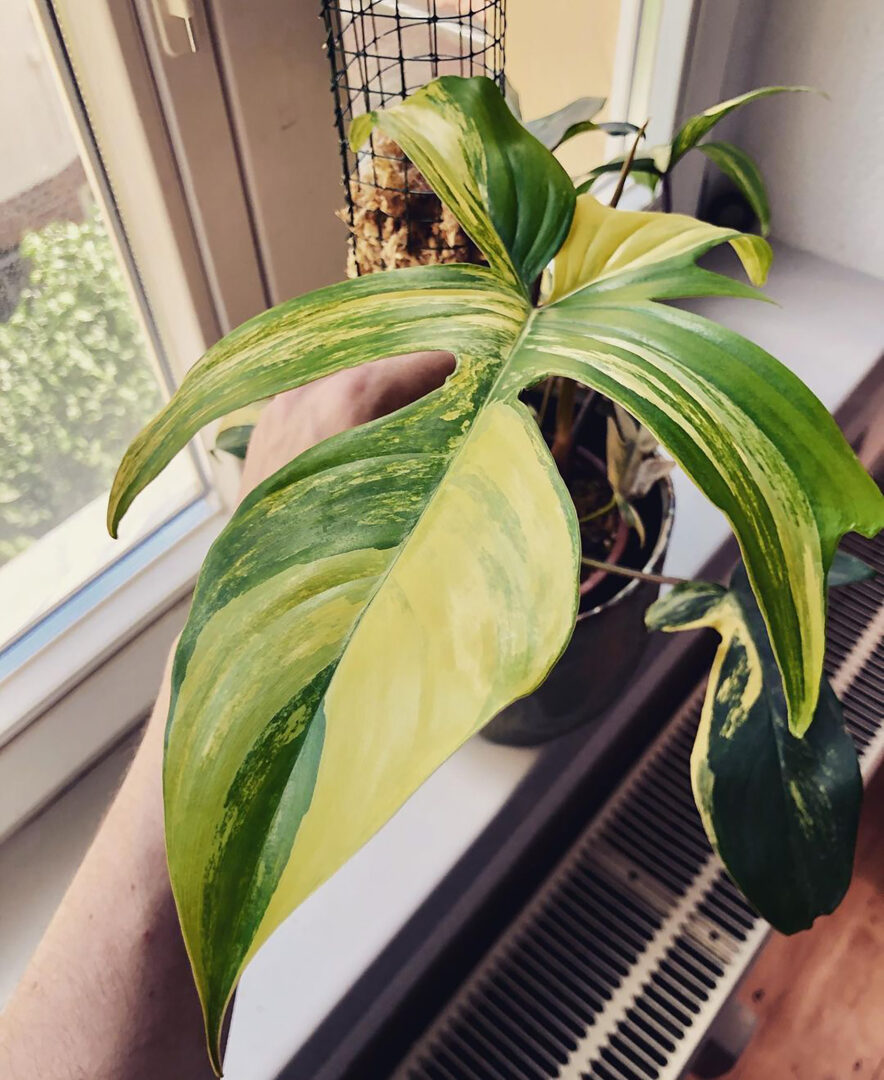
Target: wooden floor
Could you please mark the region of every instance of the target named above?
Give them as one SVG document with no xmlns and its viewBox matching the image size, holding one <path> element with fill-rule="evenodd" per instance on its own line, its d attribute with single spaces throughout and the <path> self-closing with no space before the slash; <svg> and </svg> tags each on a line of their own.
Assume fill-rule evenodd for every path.
<svg viewBox="0 0 884 1080">
<path fill-rule="evenodd" d="M 881 767 L 867 790 L 861 825 L 854 880 L 844 902 L 832 916 L 817 921 L 813 929 L 789 939 L 778 934 L 769 941 L 744 983 L 739 997 L 759 1018 L 753 1039 L 727 1080 L 884 1080 L 884 771 Z"/>
</svg>

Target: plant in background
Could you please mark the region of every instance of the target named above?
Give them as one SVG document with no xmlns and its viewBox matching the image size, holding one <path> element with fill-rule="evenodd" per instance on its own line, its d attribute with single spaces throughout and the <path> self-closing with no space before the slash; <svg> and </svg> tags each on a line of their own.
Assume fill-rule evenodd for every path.
<svg viewBox="0 0 884 1080">
<path fill-rule="evenodd" d="M 768 235 L 770 224 L 770 208 L 763 177 L 757 164 L 744 150 L 727 141 L 700 142 L 722 119 L 743 106 L 765 97 L 786 92 L 811 92 L 813 88 L 800 86 L 768 86 L 753 90 L 713 106 L 685 121 L 670 143 L 658 146 L 629 160 L 626 170 L 633 179 L 645 185 L 654 193 L 660 186 L 664 211 L 671 211 L 671 175 L 675 166 L 689 151 L 696 149 L 705 154 L 736 186 L 758 219 L 762 235 Z M 597 130 L 616 135 L 639 134 L 639 128 L 629 123 L 595 123 L 593 119 L 605 104 L 605 98 L 580 98 L 546 117 L 526 123 L 526 127 L 552 151 L 581 132 Z M 578 194 L 590 191 L 601 175 L 622 172 L 627 155 L 620 155 L 590 170 L 577 186 Z"/>
<path fill-rule="evenodd" d="M 405 100 L 353 123 L 354 146 L 376 127 L 402 148 L 483 253 L 489 265 L 424 266 L 361 277 L 307 294 L 251 319 L 207 352 L 169 403 L 130 446 L 113 484 L 108 519 L 112 534 L 131 502 L 203 425 L 233 410 L 338 370 L 385 356 L 435 348 L 455 353 L 457 368 L 441 388 L 389 416 L 329 439 L 285 465 L 247 497 L 207 556 L 176 654 L 164 762 L 167 849 L 172 885 L 205 1014 L 213 1063 L 220 1069 L 220 1031 L 231 993 L 247 961 L 288 913 L 362 845 L 453 750 L 504 707 L 540 684 L 568 642 L 575 622 L 580 555 L 577 515 L 546 442 L 519 392 L 552 376 L 578 381 L 614 401 L 648 429 L 730 521 L 742 550 L 746 576 L 731 588 L 683 585 L 651 617 L 658 625 L 714 624 L 724 636 L 695 757 L 695 782 L 706 829 L 754 903 L 788 930 L 836 904 L 848 881 L 859 788 L 833 700 L 822 680 L 827 572 L 844 531 L 874 535 L 884 523 L 884 500 L 822 405 L 796 377 L 761 349 L 724 327 L 664 303 L 676 297 L 759 295 L 751 286 L 699 268 L 695 259 L 716 245 L 730 243 L 755 285 L 763 283 L 771 255 L 766 241 L 679 215 L 619 211 L 581 194 L 549 151 L 522 127 L 490 80 L 442 77 Z M 767 783 L 753 784 L 759 746 L 766 754 Z M 729 777 L 758 800 L 747 815 Z M 739 863 L 750 847 L 752 875 Z"/>
<path fill-rule="evenodd" d="M 147 362 L 143 338 L 98 209 L 94 207 L 83 223 L 55 222 L 24 237 L 19 252 L 28 270 L 27 282 L 9 319 L 0 326 L 0 563 L 9 559 L 108 488 L 122 449 L 161 402 L 159 388 Z"/>
</svg>

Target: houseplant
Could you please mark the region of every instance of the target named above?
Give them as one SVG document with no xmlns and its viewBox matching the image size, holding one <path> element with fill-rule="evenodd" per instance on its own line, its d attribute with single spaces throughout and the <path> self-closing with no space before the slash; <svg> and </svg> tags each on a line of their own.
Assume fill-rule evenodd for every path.
<svg viewBox="0 0 884 1080">
<path fill-rule="evenodd" d="M 765 240 L 676 215 L 620 211 L 580 196 L 553 156 L 519 124 L 490 80 L 443 77 L 388 110 L 359 117 L 352 129 L 355 145 L 376 125 L 402 147 L 481 249 L 489 265 L 422 266 L 349 280 L 288 302 L 247 322 L 212 348 L 127 451 L 112 488 L 108 517 L 111 534 L 133 499 L 205 423 L 256 400 L 377 357 L 433 348 L 455 353 L 458 367 L 441 388 L 389 416 L 327 440 L 288 463 L 247 497 L 207 556 L 175 658 L 164 764 L 167 851 L 173 891 L 203 1007 L 213 1063 L 220 1069 L 220 1031 L 233 988 L 248 959 L 290 911 L 370 837 L 449 754 L 504 706 L 540 683 L 568 641 L 576 613 L 579 558 L 576 513 L 531 413 L 518 399 L 519 391 L 552 375 L 576 379 L 615 401 L 647 426 L 733 524 L 762 622 L 740 630 L 746 605 L 707 596 L 669 611 L 660 623 L 713 622 L 742 653 L 718 664 L 719 672 L 749 672 L 742 682 L 722 678 L 711 721 L 743 725 L 763 699 L 803 772 L 782 777 L 774 796 L 788 809 L 789 837 L 760 829 L 748 841 L 767 878 L 779 876 L 782 844 L 795 842 L 794 822 L 814 858 L 805 858 L 811 916 L 834 905 L 847 882 L 830 868 L 852 842 L 850 818 L 859 796 L 855 777 L 829 768 L 828 750 L 842 728 L 817 724 L 825 640 L 825 578 L 841 534 L 852 529 L 872 536 L 884 523 L 884 498 L 856 460 L 828 413 L 798 379 L 760 349 L 730 331 L 659 301 L 688 295 L 757 296 L 755 288 L 695 266 L 698 255 L 728 242 L 756 285 L 764 280 L 771 254 Z M 741 827 L 727 798 L 703 817 L 712 834 Z M 533 288 L 552 260 L 537 305 Z M 727 738 L 713 740 L 716 754 L 728 751 Z"/>
</svg>

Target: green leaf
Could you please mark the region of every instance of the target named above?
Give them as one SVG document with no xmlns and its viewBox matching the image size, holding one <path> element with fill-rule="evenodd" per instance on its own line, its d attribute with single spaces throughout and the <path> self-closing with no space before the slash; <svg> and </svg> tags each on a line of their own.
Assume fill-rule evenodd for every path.
<svg viewBox="0 0 884 1080">
<path fill-rule="evenodd" d="M 767 236 L 770 230 L 770 210 L 765 185 L 758 165 L 745 151 L 727 142 L 711 142 L 700 144 L 697 148 L 707 156 L 732 180 L 749 204 L 759 221 L 762 235 Z"/>
<path fill-rule="evenodd" d="M 808 928 L 817 916 L 830 913 L 841 900 L 850 882 L 863 785 L 853 743 L 843 725 L 839 702 L 824 679 L 811 727 L 800 740 L 790 732 L 782 684 L 763 620 L 742 567 L 735 573 L 730 590 L 701 583 L 678 586 L 647 610 L 648 627 L 672 631 L 712 626 L 722 638 L 712 669 L 691 762 L 693 792 L 708 836 L 729 872 L 749 900 L 774 927 L 787 934 Z"/>
<path fill-rule="evenodd" d="M 443 76 L 399 103 L 359 117 L 351 129 L 351 145 L 357 150 L 374 125 L 394 141 L 417 167 L 501 277 L 520 284 L 526 293 L 561 245 L 569 229 L 574 204 L 574 188 L 569 176 L 553 156 L 513 115 L 495 84 L 485 77 Z"/>
<path fill-rule="evenodd" d="M 829 571 L 827 581 L 829 588 L 840 587 L 872 579 L 878 575 L 875 568 L 860 558 L 838 549 L 834 556 Z"/>
<path fill-rule="evenodd" d="M 767 86 L 756 89 L 720 103 L 705 110 L 699 114 L 691 117 L 682 125 L 672 142 L 672 150 L 670 162 L 670 168 L 689 150 L 695 146 L 719 121 L 732 112 L 746 104 L 771 95 L 787 92 L 814 92 L 813 88 L 804 86 Z"/>
<path fill-rule="evenodd" d="M 525 128 L 546 147 L 552 151 L 566 141 L 582 131 L 591 130 L 596 127 L 592 120 L 604 106 L 606 101 L 605 97 L 582 97 L 547 115 L 524 123 Z"/>
<path fill-rule="evenodd" d="M 224 418 L 219 425 L 215 439 L 215 449 L 226 452 L 240 459 L 244 459 L 246 454 L 253 430 L 263 408 L 263 403 L 256 402 L 235 411 Z"/>
<path fill-rule="evenodd" d="M 754 281 L 762 281 L 770 258 L 765 241 L 675 215 L 637 214 L 602 207 L 593 199 L 561 200 L 552 156 L 527 134 L 490 122 L 500 109 L 483 82 L 446 78 L 376 118 L 483 240 L 492 267 L 438 266 L 371 275 L 291 301 L 235 330 L 196 365 L 166 408 L 133 443 L 114 482 L 109 518 L 112 528 L 136 494 L 204 424 L 230 410 L 338 370 L 389 355 L 439 348 L 457 355 L 456 371 L 438 391 L 382 420 L 328 440 L 285 466 L 245 500 L 208 555 L 176 655 L 164 767 L 167 846 L 172 884 L 217 1066 L 220 1025 L 234 985 L 249 957 L 297 904 L 340 866 L 459 744 L 499 710 L 540 682 L 567 642 L 576 613 L 579 554 L 575 510 L 519 392 L 550 374 L 570 375 L 604 392 L 645 425 L 734 523 L 784 671 L 792 721 L 802 731 L 813 712 L 820 680 L 824 575 L 841 531 L 875 532 L 884 522 L 884 501 L 815 397 L 766 353 L 730 332 L 657 301 L 682 296 L 755 296 L 751 286 L 696 268 L 693 260 L 716 244 L 731 243 Z M 555 262 L 544 305 L 531 308 L 525 283 L 559 245 L 554 209 L 573 226 Z"/>
<path fill-rule="evenodd" d="M 577 196 L 588 193 L 600 176 L 611 173 L 619 173 L 623 166 L 625 156 L 618 156 L 605 163 L 598 166 L 591 170 L 576 188 Z M 630 169 L 630 176 L 640 172 L 642 177 L 651 176 L 659 178 L 659 173 L 653 158 L 644 156 L 635 158 Z M 646 182 L 644 179 L 639 182 Z"/>
<path fill-rule="evenodd" d="M 549 306 L 539 312 L 522 346 L 535 354 L 536 380 L 554 373 L 579 379 L 621 404 L 655 435 L 709 499 L 726 514 L 736 535 L 767 624 L 783 677 L 794 733 L 803 734 L 814 715 L 825 649 L 825 575 L 841 535 L 852 529 L 873 536 L 884 524 L 884 498 L 857 460 L 826 409 L 792 373 L 757 346 L 702 317 L 653 302 L 660 297 L 734 294 L 736 282 L 706 277 L 692 262 L 714 243 L 730 242 L 755 280 L 762 280 L 770 256 L 767 242 L 676 215 L 613 211 L 585 195 L 578 200 L 572 231 L 554 263 Z"/>
</svg>

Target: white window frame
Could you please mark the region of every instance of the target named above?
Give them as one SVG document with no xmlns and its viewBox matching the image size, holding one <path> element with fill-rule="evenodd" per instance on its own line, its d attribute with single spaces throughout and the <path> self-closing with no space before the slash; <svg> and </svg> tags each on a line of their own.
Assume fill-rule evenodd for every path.
<svg viewBox="0 0 884 1080">
<path fill-rule="evenodd" d="M 99 592 L 98 599 L 0 681 L 0 839 L 10 834 L 137 725 L 150 710 L 167 653 L 186 616 L 188 597 L 207 549 L 227 518 L 234 478 L 222 475 L 198 443 L 194 451 L 207 482 L 205 493 L 121 557 L 134 570 L 116 587 L 103 589 L 109 578 L 101 573 L 86 588 Z M 148 339 L 168 363 L 174 383 L 220 333 L 223 326 L 203 252 L 199 245 L 132 5 L 120 0 L 31 0 L 71 118 L 83 164 L 106 205 L 115 208 L 106 218 Z M 142 281 L 151 306 L 147 312 L 136 277 Z M 251 252 L 240 249 L 240 259 L 247 261 Z M 76 107 L 81 95 L 86 110 Z"/>
</svg>

